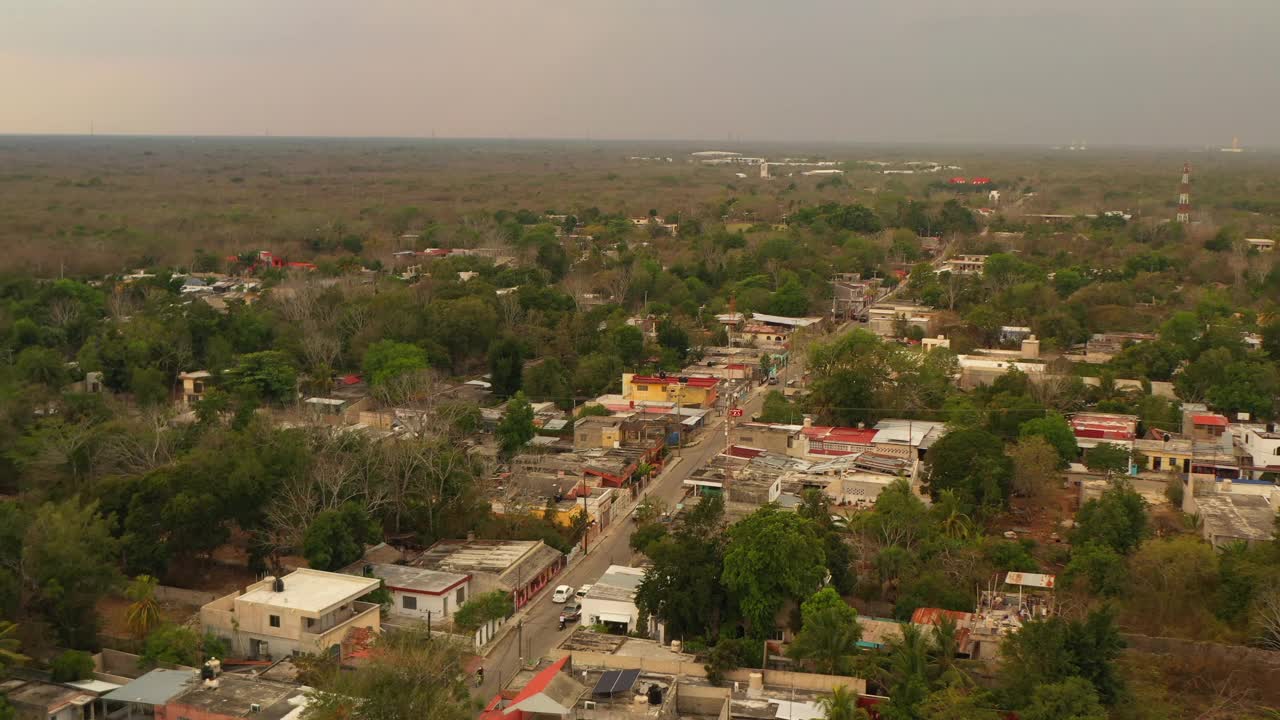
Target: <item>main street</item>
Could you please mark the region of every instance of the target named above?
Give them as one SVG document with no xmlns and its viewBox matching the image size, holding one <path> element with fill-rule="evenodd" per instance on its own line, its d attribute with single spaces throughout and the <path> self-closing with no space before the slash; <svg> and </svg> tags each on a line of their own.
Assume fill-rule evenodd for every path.
<svg viewBox="0 0 1280 720">
<path fill-rule="evenodd" d="M 560 644 L 577 625 L 569 623 L 563 631 L 559 629 L 560 605 L 550 602 L 551 591 L 555 585 L 565 584 L 576 588 L 596 581 L 611 564 L 629 564 L 633 554 L 629 544 L 634 525 L 628 516 L 617 520 L 566 572 L 562 574 L 512 620 L 516 625 L 492 648 L 484 662 L 485 680 L 477 694 L 487 700 L 519 669 L 522 661 L 539 658 Z M 698 442 L 671 455 L 666 468 L 646 489 L 645 496 L 659 499 L 672 508 L 684 498 L 684 479 L 725 449 L 725 417 L 717 417 L 702 432 Z M 770 386 L 753 388 L 748 401 L 742 405 L 744 419 L 760 411 L 764 393 Z"/>
</svg>

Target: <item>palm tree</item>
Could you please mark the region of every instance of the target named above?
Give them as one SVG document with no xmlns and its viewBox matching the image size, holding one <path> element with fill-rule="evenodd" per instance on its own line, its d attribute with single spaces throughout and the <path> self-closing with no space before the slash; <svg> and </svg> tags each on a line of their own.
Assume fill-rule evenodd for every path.
<svg viewBox="0 0 1280 720">
<path fill-rule="evenodd" d="M 956 663 L 956 655 L 959 649 L 959 638 L 957 624 L 953 618 L 944 615 L 938 625 L 934 626 L 932 636 L 934 659 L 933 665 L 939 682 L 944 685 L 959 685 L 966 686 L 970 684 L 970 678 Z"/>
<path fill-rule="evenodd" d="M 856 706 L 856 697 L 846 686 L 837 686 L 832 689 L 832 694 L 819 699 L 819 704 L 823 710 L 825 720 L 863 720 L 870 717 L 866 711 Z"/>
<path fill-rule="evenodd" d="M 127 622 L 130 629 L 136 638 L 143 639 L 156 627 L 161 623 L 161 618 L 158 604 L 155 599 L 155 591 L 158 581 L 153 577 L 145 574 L 138 576 L 131 582 L 126 590 L 126 597 L 132 602 L 127 611 Z"/>
<path fill-rule="evenodd" d="M 940 492 L 938 501 L 935 505 L 935 513 L 938 517 L 939 524 L 943 532 L 947 537 L 955 539 L 967 539 L 973 532 L 973 523 L 971 518 L 963 512 L 960 500 L 954 490 L 948 489 Z"/>
<path fill-rule="evenodd" d="M 11 622 L 0 620 L 0 675 L 4 674 L 10 667 L 23 664 L 30 659 L 18 651 L 22 642 L 16 637 L 17 625 Z"/>
<path fill-rule="evenodd" d="M 890 720 L 904 720 L 917 717 L 916 709 L 928 695 L 932 688 L 930 660 L 932 645 L 929 638 L 915 625 L 907 624 L 902 627 L 901 638 L 889 644 L 889 652 L 880 670 L 880 681 L 888 690 L 891 701 L 882 707 L 881 716 Z"/>
</svg>

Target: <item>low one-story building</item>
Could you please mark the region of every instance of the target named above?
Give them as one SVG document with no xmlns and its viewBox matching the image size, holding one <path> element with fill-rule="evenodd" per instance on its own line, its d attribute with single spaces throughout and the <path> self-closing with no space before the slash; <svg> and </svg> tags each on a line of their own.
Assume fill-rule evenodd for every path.
<svg viewBox="0 0 1280 720">
<path fill-rule="evenodd" d="M 644 575 L 644 569 L 617 565 L 611 565 L 608 569 L 590 588 L 586 596 L 581 601 L 581 616 L 580 623 L 585 626 L 600 624 L 614 626 L 628 633 L 649 628 L 638 628 L 640 613 L 635 601 L 636 594 Z"/>
<path fill-rule="evenodd" d="M 416 567 L 470 576 L 469 594 L 474 595 L 497 590 L 510 591 L 516 608 L 522 607 L 555 577 L 565 565 L 565 557 L 563 553 L 539 540 L 440 540 L 421 554 L 410 563 Z"/>
<path fill-rule="evenodd" d="M 391 615 L 405 619 L 426 621 L 448 618 L 465 602 L 470 598 L 470 576 L 465 574 L 392 564 L 374 564 L 363 569 L 362 574 L 382 580 L 392 599 L 389 611 Z"/>
</svg>

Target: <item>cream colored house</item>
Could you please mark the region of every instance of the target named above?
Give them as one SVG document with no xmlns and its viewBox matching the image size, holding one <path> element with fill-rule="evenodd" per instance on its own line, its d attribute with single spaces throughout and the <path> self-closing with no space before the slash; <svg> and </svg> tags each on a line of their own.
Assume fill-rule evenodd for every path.
<svg viewBox="0 0 1280 720">
<path fill-rule="evenodd" d="M 229 640 L 233 656 L 252 658 L 277 658 L 296 653 L 330 653 L 342 645 L 353 629 L 366 629 L 375 633 L 380 632 L 380 605 L 356 600 L 378 588 L 381 581 L 377 579 L 306 569 L 299 569 L 281 578 L 269 578 L 249 586 L 244 591 L 227 595 L 203 606 L 200 613 L 201 624 L 205 632 Z"/>
</svg>

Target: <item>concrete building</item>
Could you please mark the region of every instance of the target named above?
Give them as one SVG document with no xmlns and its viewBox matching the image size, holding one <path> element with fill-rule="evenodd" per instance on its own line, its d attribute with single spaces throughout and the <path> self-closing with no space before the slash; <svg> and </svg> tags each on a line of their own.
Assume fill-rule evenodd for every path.
<svg viewBox="0 0 1280 720">
<path fill-rule="evenodd" d="M 960 370 L 959 386 L 963 389 L 969 390 L 990 384 L 1000 377 L 1015 369 L 1025 374 L 1031 382 L 1042 382 L 1049 373 L 1046 365 L 1042 363 L 1022 362 L 1012 359 L 988 355 L 958 355 L 957 360 Z"/>
<path fill-rule="evenodd" d="M 936 310 L 925 306 L 893 303 L 895 304 L 877 304 L 867 310 L 869 329 L 880 337 L 897 337 L 901 330 L 913 327 L 920 329 L 926 337 L 935 334 Z"/>
<path fill-rule="evenodd" d="M 1079 447 L 1087 449 L 1102 443 L 1117 444 L 1129 448 L 1133 448 L 1139 417 L 1131 415 L 1109 413 L 1083 412 L 1070 416 L 1069 421 Z"/>
<path fill-rule="evenodd" d="M 191 407 L 203 399 L 212 377 L 210 372 L 203 370 L 181 373 L 178 377 L 182 384 L 182 391 L 181 404 L 185 407 Z"/>
<path fill-rule="evenodd" d="M 881 278 L 871 278 L 863 279 L 859 273 L 837 273 L 831 280 L 831 315 L 847 320 L 861 318 L 874 303 L 881 292 Z"/>
<path fill-rule="evenodd" d="M 361 575 L 382 580 L 392 599 L 388 614 L 408 620 L 441 620 L 452 616 L 457 609 L 470 598 L 470 576 L 466 574 L 432 570 L 404 565 L 388 564 L 373 564 L 361 569 Z"/>
<path fill-rule="evenodd" d="M 1274 424 L 1266 425 L 1237 425 L 1231 426 L 1236 442 L 1246 457 L 1246 461 L 1255 475 L 1264 472 L 1280 472 L 1280 436 Z"/>
<path fill-rule="evenodd" d="M 581 601 L 581 625 L 588 626 L 603 624 L 628 633 L 649 630 L 638 626 L 640 614 L 635 601 L 637 590 L 644 576 L 644 569 L 617 565 L 611 565 L 600 578 L 595 581 Z"/>
<path fill-rule="evenodd" d="M 929 352 L 935 349 L 942 348 L 950 350 L 951 346 L 951 340 L 943 335 L 939 335 L 935 337 L 926 337 L 921 340 L 921 347 L 924 352 Z"/>
<path fill-rule="evenodd" d="M 173 698 L 165 705 L 166 720 L 280 720 L 300 717 L 310 689 L 293 683 L 265 679 L 257 676 L 237 673 L 222 673 L 213 679 L 199 683 Z"/>
<path fill-rule="evenodd" d="M 1167 472 L 1204 474 L 1219 478 L 1238 478 L 1240 474 L 1240 463 L 1228 444 L 1211 441 L 1199 441 L 1188 438 L 1172 438 L 1166 441 L 1162 439 L 1135 439 L 1132 448 L 1143 457 L 1143 469 L 1155 472 Z"/>
<path fill-rule="evenodd" d="M 106 718 L 107 714 L 98 699 L 97 694 L 64 684 L 32 680 L 13 679 L 0 682 L 0 697 L 7 701 L 15 712 L 14 717 L 18 720 L 93 720 L 97 718 Z"/>
<path fill-rule="evenodd" d="M 987 255 L 957 255 L 944 261 L 939 267 L 938 272 L 947 272 L 960 275 L 980 275 L 984 272 Z"/>
<path fill-rule="evenodd" d="M 123 710 L 113 708 L 112 716 L 126 720 L 137 718 L 153 718 L 157 720 L 178 720 L 166 715 L 168 701 L 200 683 L 199 674 L 195 669 L 173 669 L 157 668 L 104 695 L 103 700 L 114 708 L 119 704 L 123 706 Z"/>
<path fill-rule="evenodd" d="M 1227 433 L 1229 422 L 1227 417 L 1214 413 L 1204 412 L 1184 411 L 1183 422 L 1183 433 L 1194 439 L 1202 441 L 1212 441 L 1222 437 Z"/>
<path fill-rule="evenodd" d="M 1260 252 L 1271 252 L 1275 250 L 1276 241 L 1271 239 L 1259 238 L 1246 238 L 1245 241 L 1251 249 L 1255 249 Z"/>
<path fill-rule="evenodd" d="M 670 402 L 689 407 L 700 408 L 711 408 L 715 406 L 720 379 L 712 377 L 661 375 L 637 375 L 633 373 L 622 373 L 622 395 L 634 402 Z"/>
<path fill-rule="evenodd" d="M 380 583 L 375 579 L 309 569 L 299 569 L 281 578 L 269 578 L 249 586 L 244 591 L 227 595 L 203 606 L 199 614 L 204 631 L 229 641 L 232 652 L 241 657 L 258 658 L 279 658 L 295 653 L 329 653 L 340 647 L 354 629 L 364 629 L 375 633 L 380 631 L 380 608 L 378 604 L 356 600 L 378 588 Z"/>
<path fill-rule="evenodd" d="M 517 608 L 522 607 L 555 577 L 565 565 L 564 554 L 540 541 L 526 540 L 440 540 L 410 562 L 416 567 L 471 576 L 469 594 L 476 595 L 496 590 L 510 592 Z"/>
<path fill-rule="evenodd" d="M 1222 547 L 1239 542 L 1253 544 L 1272 541 L 1276 518 L 1277 490 L 1270 486 L 1265 494 L 1236 492 L 1231 480 L 1215 483 L 1212 477 L 1189 473 L 1184 479 L 1182 512 L 1200 517 L 1201 536 L 1215 547 Z"/>
</svg>

